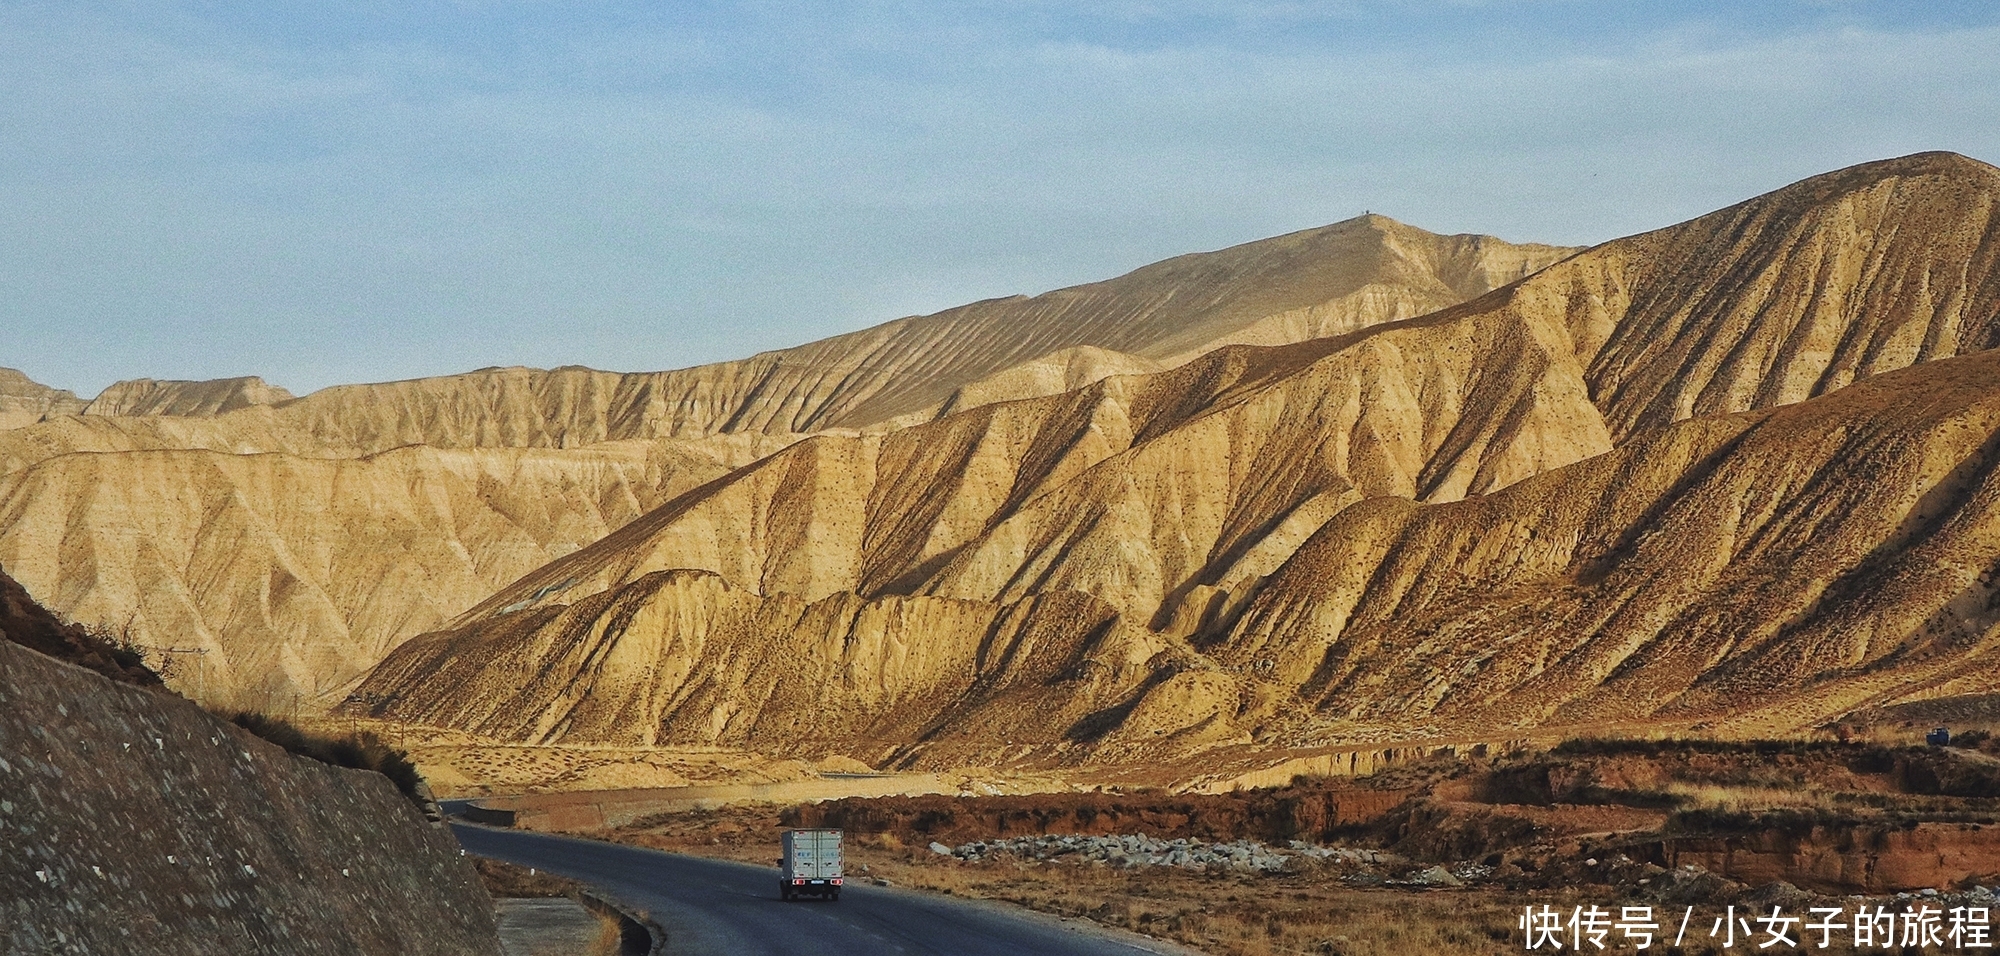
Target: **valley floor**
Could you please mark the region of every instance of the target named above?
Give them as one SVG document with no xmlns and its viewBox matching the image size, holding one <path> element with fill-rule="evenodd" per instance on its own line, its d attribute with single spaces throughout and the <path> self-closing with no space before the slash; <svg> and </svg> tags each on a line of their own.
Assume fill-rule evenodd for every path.
<svg viewBox="0 0 2000 956">
<path fill-rule="evenodd" d="M 673 809 L 613 825 L 552 827 L 572 835 L 766 865 L 783 826 L 841 826 L 848 832 L 849 879 L 1007 902 L 1169 939 L 1218 954 L 1469 954 L 1524 950 L 1528 911 L 1563 924 L 1597 906 L 1607 915 L 1607 950 L 1638 949 L 1612 922 L 1634 908 L 1652 923 L 1656 951 L 1713 954 L 1756 946 L 1774 926 L 1797 941 L 1815 906 L 1843 915 L 1890 912 L 1895 931 L 1946 936 L 2000 910 L 2000 767 L 1977 734 L 1966 748 L 1933 748 L 1833 742 L 1576 741 L 1559 748 L 1480 759 L 1433 760 L 1358 779 L 1301 779 L 1286 787 L 1215 795 L 1146 790 L 989 796 L 923 795 Z M 1880 951 L 1840 931 L 1822 953 Z"/>
</svg>

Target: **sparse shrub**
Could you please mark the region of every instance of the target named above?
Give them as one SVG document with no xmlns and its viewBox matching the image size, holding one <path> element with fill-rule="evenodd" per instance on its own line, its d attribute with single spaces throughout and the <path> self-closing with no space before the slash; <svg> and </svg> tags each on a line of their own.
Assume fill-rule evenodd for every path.
<svg viewBox="0 0 2000 956">
<path fill-rule="evenodd" d="M 1676 835 L 1727 835 L 1769 830 L 1796 835 L 1808 834 L 1817 828 L 1842 828 L 1854 826 L 1863 821 L 1853 814 L 1816 808 L 1788 808 L 1772 810 L 1735 810 L 1710 807 L 1698 807 L 1675 812 L 1669 816 L 1663 829 L 1666 833 Z"/>
<path fill-rule="evenodd" d="M 146 660 L 145 649 L 127 631 L 114 629 L 104 625 L 94 626 L 85 625 L 85 632 L 106 647 L 113 660 L 120 666 L 128 670 L 152 670 L 156 674 L 163 675 L 167 668 L 164 664 L 155 670 Z"/>
<path fill-rule="evenodd" d="M 112 680 L 136 686 L 164 689 L 160 675 L 147 666 L 138 647 L 124 632 L 104 626 L 87 626 L 64 620 L 39 604 L 12 578 L 0 571 L 0 639 L 23 646 L 33 651 L 92 670 Z"/>
<path fill-rule="evenodd" d="M 498 898 L 553 898 L 569 896 L 582 891 L 582 885 L 570 879 L 508 862 L 480 857 L 472 857 L 474 867 L 489 895 Z"/>
<path fill-rule="evenodd" d="M 1700 738 L 1671 738 L 1649 739 L 1623 738 L 1571 738 L 1560 743 L 1549 752 L 1558 756 L 1642 756 L 1655 757 L 1667 754 L 1684 753 L 1715 755 L 1754 755 L 1768 757 L 1783 754 L 1807 755 L 1849 749 L 1850 745 L 1831 740 L 1719 740 Z"/>
<path fill-rule="evenodd" d="M 252 711 L 239 711 L 226 716 L 231 723 L 292 753 L 335 766 L 372 771 L 387 777 L 406 797 L 422 805 L 423 799 L 419 789 L 423 781 L 416 767 L 403 752 L 386 744 L 375 734 L 364 731 L 354 735 L 329 736 L 311 733 L 281 718 Z"/>
</svg>

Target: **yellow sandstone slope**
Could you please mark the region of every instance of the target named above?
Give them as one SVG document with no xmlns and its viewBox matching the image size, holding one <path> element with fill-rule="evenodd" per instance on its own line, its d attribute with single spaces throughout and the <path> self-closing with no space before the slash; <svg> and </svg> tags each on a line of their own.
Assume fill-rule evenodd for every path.
<svg viewBox="0 0 2000 956">
<path fill-rule="evenodd" d="M 1753 731 L 1808 726 L 1865 705 L 2000 688 L 2000 355 L 1992 350 L 1883 375 L 1817 399 L 1779 409 L 1697 420 L 1637 437 L 1616 452 L 1526 481 L 1492 497 L 1434 506 L 1382 498 L 1348 510 L 1325 526 L 1267 581 L 1240 620 L 1203 638 L 1207 654 L 1220 665 L 1253 673 L 1330 721 L 1382 727 L 1489 728 L 1659 720 L 1732 722 Z"/>
<path fill-rule="evenodd" d="M 1373 732 L 1434 687 L 1480 671 L 1430 668 L 1425 652 L 1386 657 L 1376 697 L 1317 694 L 1310 634 L 1272 609 L 1316 601 L 1328 574 L 1290 573 L 1309 553 L 1350 544 L 1347 516 L 1442 505 L 1352 503 L 1384 494 L 1436 504 L 1499 491 L 1534 475 L 1593 459 L 1538 482 L 1725 427 L 1709 420 L 1661 431 L 1677 420 L 1791 403 L 1891 369 L 1993 347 L 2000 335 L 1994 208 L 2000 170 L 1949 154 L 1923 154 L 1832 173 L 1676 227 L 1603 245 L 1474 302 L 1418 319 L 1278 349 L 1223 349 L 1165 373 L 1117 377 L 1062 395 L 980 408 L 885 436 L 814 438 L 685 495 L 584 551 L 537 571 L 381 665 L 367 683 L 391 715 L 542 740 L 664 734 L 677 742 L 807 741 L 779 728 L 810 719 L 788 701 L 802 693 L 843 720 L 880 720 L 876 748 L 941 747 L 958 732 L 991 746 L 1000 730 L 1053 713 L 1023 743 L 1044 748 L 1089 741 L 1094 752 L 1258 738 L 1295 701 L 1326 711 L 1283 732 L 1294 741 Z M 1489 727 L 1699 710 L 1684 688 L 1654 703 L 1636 688 L 1672 685 L 1635 663 L 1640 679 L 1603 699 L 1640 701 L 1626 710 L 1583 703 L 1610 671 L 1576 670 L 1562 691 L 1520 690 L 1513 711 L 1466 712 Z M 828 662 L 840 679 L 764 693 L 727 675 L 782 668 L 799 653 Z M 1085 644 L 1067 644 L 1025 609 L 1050 600 L 1084 601 L 1100 624 Z M 1611 489 L 1659 498 L 1715 465 L 1646 457 L 1661 485 Z M 1857 474 L 1814 492 L 1866 510 L 1886 507 Z M 1724 674 L 1744 627 L 1728 618 L 1697 671 Z M 1882 429 L 1902 427 L 1901 412 L 1843 394 L 1833 417 L 1889 416 Z M 855 622 L 905 619 L 918 606 L 960 622 L 900 632 Z M 1756 445 L 1752 471 L 1812 451 L 1798 431 L 1790 444 Z M 614 671 L 621 683 L 610 699 L 647 702 L 608 720 L 594 688 Z M 1621 541 L 1652 535 L 1664 512 L 1640 508 Z M 1001 691 L 1020 699 L 983 724 L 962 723 Z M 1985 356 L 1950 366 L 1960 378 L 2000 380 Z M 998 672 L 966 667 L 993 647 L 1007 648 Z M 757 622 L 715 629 L 718 602 Z M 1731 686 L 1724 709 L 1771 701 Z M 454 680 L 424 679 L 443 654 L 453 659 Z M 1362 573 L 1349 599 L 1364 605 L 1377 579 Z M 1893 378 L 1904 389 L 1929 382 L 1929 366 Z M 1904 549 L 1917 539 L 1891 538 L 1854 547 Z M 876 640 L 896 653 L 846 657 Z M 624 641 L 646 642 L 647 652 L 612 654 Z M 856 608 L 825 618 L 792 608 Z M 1609 615 L 1624 604 L 1608 597 L 1590 610 Z M 1142 652 L 1161 656 L 1150 669 L 1130 666 Z M 915 739 L 885 728 L 927 727 Z"/>
<path fill-rule="evenodd" d="M 814 436 L 691 493 L 574 556 L 524 578 L 471 613 L 571 601 L 662 569 L 714 570 L 736 588 L 816 599 L 836 592 L 927 593 L 981 600 L 1011 599 L 1048 586 L 1094 593 L 1144 622 L 1197 573 L 1226 574 L 1239 565 L 1265 574 L 1324 519 L 1364 496 L 1388 494 L 1451 498 L 1489 489 L 1611 448 L 1565 343 L 1500 322 L 1389 330 L 1358 342 L 1335 339 L 1276 349 L 1224 348 L 1163 374 L 1113 378 L 1065 395 L 988 406 L 883 436 Z M 1464 409 L 1488 409 L 1492 416 L 1469 420 Z"/>
<path fill-rule="evenodd" d="M 1005 602 L 837 593 L 817 600 L 736 589 L 709 571 L 659 571 L 575 603 L 517 611 L 413 639 L 377 667 L 361 687 L 374 713 L 521 741 L 745 746 L 801 755 L 843 753 L 903 766 L 1179 759 L 1218 745 L 1296 747 L 1429 736 L 1500 740 L 1529 728 L 1640 723 L 1752 733 L 1795 731 L 1863 706 L 2000 689 L 2000 352 L 1990 351 L 1887 374 L 1796 406 L 1679 423 L 1607 453 L 1470 500 L 1431 504 L 1381 497 L 1342 511 L 1261 584 L 1245 608 L 1185 640 L 1131 623 L 1105 602 L 1063 589 Z"/>
<path fill-rule="evenodd" d="M 1223 337 L 1266 342 L 1379 323 L 1463 301 L 1573 251 L 1427 233 L 1377 216 L 1157 264 L 1105 283 L 972 305 L 737 362 L 653 374 L 499 368 L 431 379 L 329 388 L 299 399 L 253 378 L 198 382 L 121 381 L 86 404 L 26 380 L 1 381 L 0 430 L 0 561 L 54 610 L 152 647 L 204 651 L 177 657 L 171 680 L 184 692 L 246 703 L 306 701 L 333 692 L 404 638 L 442 623 L 522 574 L 594 540 L 685 490 L 781 449 L 822 424 L 867 425 L 876 431 L 1022 396 L 1055 394 L 1119 373 L 1158 369 Z M 812 592 L 852 587 L 851 569 Z M 803 548 L 800 568 L 819 559 Z"/>
<path fill-rule="evenodd" d="M 676 501 L 578 555 L 536 572 L 486 602 L 467 619 L 529 601 L 566 602 L 671 567 L 713 570 L 739 589 L 817 598 L 834 592 L 930 594 L 999 601 L 1054 587 L 1092 593 L 1155 627 L 1177 598 L 1261 577 L 1331 514 L 1363 497 L 1388 494 L 1436 502 L 1481 493 L 1611 449 L 1615 435 L 1693 405 L 1714 413 L 1776 404 L 1901 364 L 1984 347 L 2000 334 L 2000 272 L 1993 269 L 1993 198 L 2000 193 L 2000 171 L 1956 156 L 1925 155 L 1837 172 L 1670 229 L 1604 245 L 1476 301 L 1431 316 L 1276 349 L 1223 348 L 1166 373 L 1114 377 L 1063 395 L 988 406 L 883 436 L 817 436 Z M 1759 351 L 1738 328 L 1764 328 L 1788 360 L 1761 363 L 1796 388 L 1752 390 L 1736 384 L 1745 371 L 1706 357 L 1614 362 L 1612 356 L 1649 354 L 1627 327 L 1649 329 L 1673 342 L 1723 342 L 1736 355 Z M 1954 275 L 1923 310 L 1879 289 L 1886 275 Z M 1865 232 L 1846 213 L 1858 206 L 1896 213 Z M 1776 300 L 1772 292 L 1803 274 L 1820 280 Z M 1628 411 L 1624 400 L 1650 394 L 1654 411 Z M 1748 242 L 1745 223 L 1783 237 Z M 1744 290 L 1745 302 L 1706 293 L 1722 287 Z M 1867 268 L 1833 269 L 1824 262 L 1866 260 Z"/>
<path fill-rule="evenodd" d="M 152 656 L 176 687 L 209 701 L 245 707 L 289 708 L 341 687 L 401 640 L 438 626 L 503 583 L 591 541 L 724 469 L 712 459 L 649 443 L 617 443 L 579 451 L 513 449 L 443 450 L 414 447 L 354 460 L 176 450 L 60 456 L 0 477 L 0 566 L 71 620 L 96 624 L 145 647 L 199 652 Z"/>
</svg>

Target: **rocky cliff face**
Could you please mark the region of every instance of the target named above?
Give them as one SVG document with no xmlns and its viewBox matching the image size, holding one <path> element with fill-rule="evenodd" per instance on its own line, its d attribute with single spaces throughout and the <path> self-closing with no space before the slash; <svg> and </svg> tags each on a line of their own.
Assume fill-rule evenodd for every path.
<svg viewBox="0 0 2000 956">
<path fill-rule="evenodd" d="M 838 661 L 815 705 L 925 727 L 917 737 L 879 731 L 906 755 L 975 737 L 991 752 L 1006 733 L 1072 756 L 1136 754 L 1236 740 L 1302 743 L 1416 732 L 1409 713 L 1462 729 L 1675 718 L 1801 726 L 1878 693 L 1955 693 L 1992 625 L 1984 604 L 1997 553 L 1986 524 L 1981 485 L 1991 473 L 1993 353 L 1940 362 L 2000 345 L 2000 170 L 1954 155 L 1924 154 L 1828 174 L 1691 222 L 1595 248 L 1473 301 L 1426 316 L 1282 347 L 1220 349 L 1172 370 L 1114 377 L 1062 394 L 977 408 L 885 435 L 814 437 L 680 497 L 589 548 L 529 575 L 381 666 L 367 684 L 393 714 L 526 738 L 587 740 L 615 732 L 792 745 L 793 691 L 730 678 L 804 653 Z M 1061 641 L 1028 610 L 1060 595 L 1088 596 L 1093 641 Z M 984 711 L 970 695 L 990 650 L 1006 647 L 1004 672 L 1030 674 L 1004 712 Z M 647 702 L 615 719 L 499 721 L 478 697 L 530 701 L 555 713 L 595 713 L 610 700 Z M 899 641 L 860 621 L 902 618 L 915 607 L 947 608 L 954 621 Z M 1016 714 L 1054 715 L 1039 733 L 1020 730 Z M 843 657 L 883 640 L 895 654 Z M 421 677 L 448 658 L 455 678 Z M 659 661 L 601 671 L 601 660 Z"/>
<path fill-rule="evenodd" d="M 371 773 L 338 769 L 287 754 L 208 715 L 183 699 L 118 683 L 0 640 L 0 864 L 0 948 L 10 953 L 82 952 L 214 956 L 233 954 L 498 954 L 490 902 L 449 833 L 429 826 L 386 779 Z"/>
</svg>

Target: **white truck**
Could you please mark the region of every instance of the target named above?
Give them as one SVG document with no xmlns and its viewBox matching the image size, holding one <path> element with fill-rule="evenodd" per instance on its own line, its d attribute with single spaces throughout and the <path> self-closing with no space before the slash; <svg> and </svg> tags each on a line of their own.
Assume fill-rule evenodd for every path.
<svg viewBox="0 0 2000 956">
<path fill-rule="evenodd" d="M 781 899 L 788 901 L 807 895 L 822 896 L 831 900 L 838 900 L 843 880 L 842 845 L 842 831 L 838 829 L 791 829 L 782 834 L 783 855 L 779 861 Z"/>
</svg>

